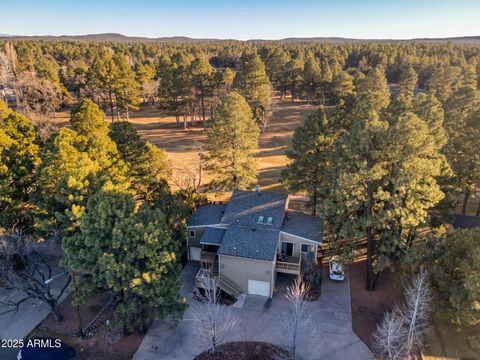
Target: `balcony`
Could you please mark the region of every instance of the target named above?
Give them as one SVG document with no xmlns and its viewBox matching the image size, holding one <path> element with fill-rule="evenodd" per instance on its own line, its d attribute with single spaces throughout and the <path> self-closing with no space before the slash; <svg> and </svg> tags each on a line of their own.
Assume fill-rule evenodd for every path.
<svg viewBox="0 0 480 360">
<path fill-rule="evenodd" d="M 296 275 L 300 274 L 301 266 L 301 257 L 285 256 L 281 256 L 283 257 L 278 256 L 276 261 L 275 270 L 280 273 L 294 274 Z"/>
</svg>

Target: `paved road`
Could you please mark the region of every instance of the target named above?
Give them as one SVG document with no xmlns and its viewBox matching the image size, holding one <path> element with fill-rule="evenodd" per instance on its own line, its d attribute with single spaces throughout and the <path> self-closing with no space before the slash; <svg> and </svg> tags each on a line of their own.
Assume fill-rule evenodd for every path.
<svg viewBox="0 0 480 360">
<path fill-rule="evenodd" d="M 338 283 L 325 279 L 322 285 L 322 294 L 319 300 L 309 303 L 313 318 L 312 325 L 305 334 L 301 334 L 298 355 L 307 360 L 362 360 L 373 359 L 373 355 L 361 340 L 353 333 L 351 321 L 350 288 L 348 280 Z M 282 315 L 289 305 L 285 297 L 286 286 L 292 278 L 285 276 L 279 276 L 276 286 L 276 291 L 269 309 L 264 308 L 265 298 L 258 296 L 248 296 L 242 309 L 231 309 L 239 314 L 242 320 L 241 324 L 229 334 L 227 341 L 262 341 L 280 345 L 284 347 L 288 342 Z M 187 309 L 181 322 L 176 326 L 165 322 L 155 321 L 149 330 L 133 359 L 138 360 L 190 360 L 207 348 L 197 337 L 191 322 L 191 310 Z M 194 276 L 199 266 L 194 263 L 188 263 L 183 272 L 184 283 L 182 293 L 190 302 L 191 298 L 191 291 L 194 285 Z"/>
<path fill-rule="evenodd" d="M 0 339 L 23 339 L 43 321 L 50 313 L 49 307 L 45 304 L 36 300 L 28 300 L 20 305 L 17 312 L 0 315 Z M 15 293 L 0 287 L 0 302 L 11 300 L 13 301 L 22 299 L 24 295 L 20 293 Z M 16 353 L 18 353 L 18 349 L 12 349 L 0 348 L 0 360 L 16 359 Z M 52 291 L 54 294 L 59 292 L 61 287 L 65 284 L 65 277 L 69 275 L 63 275 L 52 281 Z M 52 264 L 53 274 L 59 274 L 65 271 Z M 70 290 L 66 289 L 60 300 L 60 304 L 69 294 Z M 6 308 L 0 308 L 0 312 L 6 311 Z"/>
</svg>

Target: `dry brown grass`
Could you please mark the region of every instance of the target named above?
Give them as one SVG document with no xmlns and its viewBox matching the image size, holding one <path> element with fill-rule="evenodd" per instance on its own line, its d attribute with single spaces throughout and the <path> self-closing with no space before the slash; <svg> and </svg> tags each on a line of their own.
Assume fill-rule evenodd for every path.
<svg viewBox="0 0 480 360">
<path fill-rule="evenodd" d="M 193 171 L 198 167 L 198 155 L 206 146 L 207 138 L 201 122 L 197 122 L 197 126 L 190 126 L 184 130 L 183 124 L 177 125 L 174 117 L 162 116 L 155 107 L 149 107 L 134 113 L 130 120 L 134 125 L 141 137 L 166 150 L 174 168 L 179 171 L 185 169 Z M 258 158 L 259 172 L 259 184 L 265 189 L 276 191 L 285 192 L 285 186 L 280 183 L 280 173 L 288 161 L 284 153 L 289 148 L 292 134 L 296 127 L 302 124 L 306 116 L 317 107 L 287 100 L 279 102 L 278 109 L 271 118 L 266 132 L 261 134 L 260 138 Z M 58 113 L 54 121 L 60 126 L 68 126 L 69 112 Z M 204 177 L 202 183 L 208 182 L 208 177 Z M 106 120 L 110 120 L 107 115 Z"/>
<path fill-rule="evenodd" d="M 438 314 L 433 318 L 432 327 L 428 334 L 426 341 L 426 345 L 422 355 L 424 360 L 449 360 L 453 359 L 472 360 L 480 359 L 480 349 L 475 349 L 472 345 L 472 338 L 480 339 L 480 327 L 474 327 L 460 331 L 456 331 Z"/>
</svg>

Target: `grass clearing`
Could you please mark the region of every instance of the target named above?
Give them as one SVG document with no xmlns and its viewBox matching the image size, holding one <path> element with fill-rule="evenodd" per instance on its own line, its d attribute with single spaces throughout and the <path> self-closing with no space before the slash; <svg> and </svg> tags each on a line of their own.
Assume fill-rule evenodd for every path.
<svg viewBox="0 0 480 360">
<path fill-rule="evenodd" d="M 135 127 L 141 137 L 166 150 L 174 168 L 174 177 L 185 171 L 196 173 L 199 165 L 199 153 L 205 150 L 207 143 L 207 138 L 201 122 L 197 122 L 196 126 L 190 126 L 185 130 L 182 123 L 178 127 L 174 117 L 162 116 L 158 109 L 154 107 L 146 107 L 132 114 L 130 121 Z M 289 148 L 292 135 L 295 128 L 302 124 L 306 116 L 318 107 L 297 102 L 292 103 L 289 99 L 278 102 L 278 108 L 269 121 L 266 132 L 260 135 L 258 156 L 259 174 L 259 184 L 266 190 L 281 192 L 286 192 L 285 186 L 280 183 L 280 173 L 287 163 L 287 159 L 284 153 Z M 59 126 L 68 126 L 69 112 L 62 112 L 57 114 L 54 121 Z M 206 184 L 209 180 L 208 176 L 203 176 L 202 184 Z M 107 115 L 106 120 L 111 121 Z"/>
</svg>

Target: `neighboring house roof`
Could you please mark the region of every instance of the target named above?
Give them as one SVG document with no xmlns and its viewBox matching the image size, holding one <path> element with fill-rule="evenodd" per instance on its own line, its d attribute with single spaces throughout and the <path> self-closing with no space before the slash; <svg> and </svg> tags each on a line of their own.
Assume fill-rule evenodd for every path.
<svg viewBox="0 0 480 360">
<path fill-rule="evenodd" d="M 218 252 L 219 255 L 224 255 L 249 258 L 259 260 L 273 261 L 275 259 L 279 236 L 279 230 L 268 229 L 259 227 L 248 227 L 232 225 L 226 231 Z"/>
<path fill-rule="evenodd" d="M 322 241 L 323 226 L 323 222 L 320 218 L 305 214 L 301 212 L 288 210 L 287 212 L 280 231 L 304 238 L 318 242 Z"/>
<path fill-rule="evenodd" d="M 212 204 L 208 205 L 200 206 L 187 221 L 187 226 L 193 226 L 210 225 L 219 224 L 225 210 L 226 206 L 225 204 Z"/>
<path fill-rule="evenodd" d="M 280 229 L 284 217 L 288 195 L 267 192 L 245 191 L 234 191 L 229 203 L 226 208 L 223 216 L 220 222 L 231 225 L 238 225 L 264 227 L 276 229 Z M 263 216 L 264 226 L 257 223 L 260 216 Z M 272 221 L 271 225 L 266 224 L 269 217 Z"/>
<path fill-rule="evenodd" d="M 200 241 L 201 244 L 216 245 L 220 245 L 224 236 L 226 229 L 221 228 L 207 227 L 204 232 Z"/>
<path fill-rule="evenodd" d="M 452 224 L 455 229 L 466 229 L 471 228 L 480 227 L 480 217 L 464 215 L 457 214 L 454 218 L 453 224 Z"/>
</svg>

